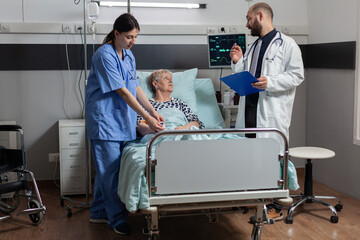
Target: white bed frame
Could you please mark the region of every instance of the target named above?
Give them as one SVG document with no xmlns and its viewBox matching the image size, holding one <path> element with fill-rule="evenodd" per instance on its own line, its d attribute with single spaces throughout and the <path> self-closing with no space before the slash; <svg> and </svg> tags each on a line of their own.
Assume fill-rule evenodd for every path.
<svg viewBox="0 0 360 240">
<path fill-rule="evenodd" d="M 230 212 L 236 207 L 256 206 L 256 222 L 253 227 L 251 239 L 257 240 L 261 238 L 261 232 L 263 224 L 263 212 L 266 212 L 266 204 L 272 203 L 273 198 L 282 199 L 289 199 L 289 192 L 287 188 L 287 183 L 288 153 L 288 143 L 286 137 L 279 130 L 272 128 L 254 128 L 252 129 L 231 129 L 164 131 L 154 135 L 147 147 L 147 167 L 146 171 L 149 190 L 149 196 L 150 208 L 141 210 L 146 216 L 148 224 L 145 232 L 151 240 L 159 239 L 159 226 L 158 221 L 160 217 L 179 215 L 190 214 L 207 214 L 211 222 L 216 222 L 219 213 Z M 170 135 L 235 133 L 263 133 L 261 132 L 279 134 L 283 140 L 283 148 L 278 141 L 272 138 L 245 138 L 237 139 L 174 141 L 164 141 L 157 145 L 155 152 L 156 160 L 151 155 L 153 145 L 159 137 Z M 284 159 L 283 179 L 279 179 L 280 159 Z M 151 174 L 152 170 L 155 174 L 155 181 L 152 183 Z M 280 148 L 284 150 L 284 155 L 279 155 Z"/>
</svg>

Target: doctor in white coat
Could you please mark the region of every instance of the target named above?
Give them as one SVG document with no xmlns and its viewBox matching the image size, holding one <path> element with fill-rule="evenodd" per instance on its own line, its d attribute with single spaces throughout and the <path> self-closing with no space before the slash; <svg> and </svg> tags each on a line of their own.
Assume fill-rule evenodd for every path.
<svg viewBox="0 0 360 240">
<path fill-rule="evenodd" d="M 281 131 L 289 138 L 289 130 L 291 119 L 293 104 L 295 96 L 296 88 L 304 79 L 304 74 L 303 63 L 300 49 L 293 39 L 277 31 L 272 24 L 273 13 L 271 7 L 265 3 L 258 3 L 249 8 L 246 18 L 247 22 L 246 27 L 251 30 L 251 35 L 259 37 L 249 49 L 243 54 L 241 48 L 235 44 L 232 48 L 230 54 L 232 61 L 231 65 L 233 72 L 250 71 L 253 59 L 254 51 L 257 44 L 263 40 L 262 45 L 257 63 L 257 74 L 253 73 L 258 80 L 258 82 L 251 84 L 256 88 L 264 90 L 258 93 L 258 97 L 255 101 L 255 116 L 253 116 L 253 127 L 273 127 L 277 128 Z M 246 100 L 245 96 L 240 98 L 236 127 L 239 128 L 249 127 L 245 123 Z M 262 55 L 262 60 L 259 56 Z"/>
</svg>

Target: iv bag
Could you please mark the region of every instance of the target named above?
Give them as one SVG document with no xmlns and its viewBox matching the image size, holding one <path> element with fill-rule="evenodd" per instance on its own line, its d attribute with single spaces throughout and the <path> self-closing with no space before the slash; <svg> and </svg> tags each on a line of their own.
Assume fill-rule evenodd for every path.
<svg viewBox="0 0 360 240">
<path fill-rule="evenodd" d="M 95 21 L 99 16 L 99 5 L 95 2 L 91 1 L 93 2 L 89 2 L 87 8 L 88 17 L 92 22 L 96 22 Z"/>
</svg>

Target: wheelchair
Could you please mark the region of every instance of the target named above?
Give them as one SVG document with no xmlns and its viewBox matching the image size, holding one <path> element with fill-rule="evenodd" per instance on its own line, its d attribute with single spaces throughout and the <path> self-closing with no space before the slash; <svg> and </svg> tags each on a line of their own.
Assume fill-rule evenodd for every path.
<svg viewBox="0 0 360 240">
<path fill-rule="evenodd" d="M 0 125 L 0 132 L 15 132 L 18 144 L 22 146 L 17 149 L 11 149 L 0 146 L 0 214 L 1 212 L 0 221 L 4 220 L 10 217 L 10 214 L 18 208 L 21 198 L 23 197 L 27 198 L 27 209 L 18 212 L 17 215 L 23 215 L 27 214 L 34 225 L 40 224 L 46 211 L 46 208 L 43 204 L 41 198 L 34 175 L 32 172 L 26 169 L 26 156 L 24 146 L 24 135 L 21 126 L 17 125 Z M 32 194 L 32 189 L 29 185 L 26 177 L 30 176 L 35 193 L 36 194 Z"/>
</svg>

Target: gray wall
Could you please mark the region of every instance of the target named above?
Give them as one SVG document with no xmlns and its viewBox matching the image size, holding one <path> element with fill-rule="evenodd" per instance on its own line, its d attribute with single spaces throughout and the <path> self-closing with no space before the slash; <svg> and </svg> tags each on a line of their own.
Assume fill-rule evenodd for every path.
<svg viewBox="0 0 360 240">
<path fill-rule="evenodd" d="M 337 153 L 334 158 L 326 160 L 318 160 L 314 162 L 314 178 L 319 181 L 339 191 L 354 197 L 360 200 L 360 188 L 358 187 L 360 183 L 360 146 L 353 144 L 354 108 L 354 104 L 355 70 L 307 69 L 307 76 L 306 135 L 306 145 L 315 146 L 319 146 L 331 149 Z M 356 41 L 358 33 L 358 19 L 359 15 L 358 8 L 358 1 L 354 0 L 343 1 L 327 0 L 319 0 L 317 1 L 308 1 L 309 23 L 309 43 L 333 42 L 342 41 Z"/>
<path fill-rule="evenodd" d="M 306 144 L 312 146 L 321 146 L 335 151 L 336 155 L 334 158 L 330 159 L 314 161 L 314 178 L 321 182 L 353 197 L 360 198 L 359 183 L 360 185 L 360 160 L 360 147 L 353 144 L 354 98 L 354 86 L 355 72 L 348 70 L 330 70 L 324 71 L 309 69 L 308 72 L 307 100 L 306 137 Z"/>
<path fill-rule="evenodd" d="M 57 121 L 61 119 L 66 119 L 67 117 L 64 113 L 66 108 L 69 115 L 75 118 L 79 118 L 81 111 L 79 101 L 81 101 L 74 92 L 77 91 L 76 73 L 72 72 L 73 81 L 71 83 L 72 94 L 69 97 L 69 91 L 64 90 L 70 88 L 68 76 L 68 72 L 64 71 L 0 71 L 0 78 L 1 85 L 0 90 L 0 120 L 15 120 L 24 128 L 24 135 L 27 153 L 27 165 L 29 169 L 33 171 L 37 179 L 53 179 L 54 173 L 57 179 L 59 166 L 55 171 L 55 163 L 48 163 L 48 154 L 59 152 L 58 126 Z"/>
</svg>

